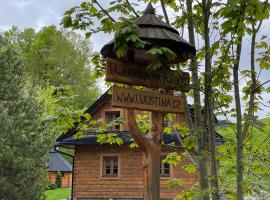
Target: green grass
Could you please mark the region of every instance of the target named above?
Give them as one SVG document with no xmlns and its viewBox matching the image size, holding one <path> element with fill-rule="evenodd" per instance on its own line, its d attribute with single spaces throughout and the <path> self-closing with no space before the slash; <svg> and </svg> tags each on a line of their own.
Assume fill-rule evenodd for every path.
<svg viewBox="0 0 270 200">
<path fill-rule="evenodd" d="M 270 118 L 262 118 L 264 119 L 259 119 L 259 122 L 263 122 L 260 124 L 256 124 L 256 128 L 255 126 L 252 131 L 252 136 L 254 141 L 260 141 L 266 138 L 270 133 Z M 226 128 L 222 128 L 217 131 L 224 137 L 225 141 L 227 140 L 231 140 L 235 141 L 236 140 L 236 136 L 234 131 L 233 130 L 233 129 L 236 130 L 235 127 L 235 125 L 230 125 L 230 126 Z M 270 137 L 267 142 L 269 145 L 270 143 Z M 264 123 L 264 127 L 263 125 Z"/>
<path fill-rule="evenodd" d="M 58 188 L 60 189 L 48 190 L 45 192 L 46 198 L 46 200 L 58 200 L 65 199 L 71 196 L 71 188 Z"/>
<path fill-rule="evenodd" d="M 245 146 L 244 151 L 244 165 L 245 187 L 254 188 L 258 191 L 270 191 L 269 169 L 270 163 L 269 155 L 270 141 L 270 117 L 267 118 L 259 119 L 254 125 L 253 129 L 250 131 L 251 133 L 244 141 Z M 222 179 L 222 189 L 225 192 L 230 192 L 227 194 L 232 196 L 227 196 L 231 199 L 236 187 L 236 144 L 235 125 L 231 124 L 226 128 L 220 128 L 217 132 L 223 136 L 226 143 L 217 147 L 218 154 L 220 167 L 220 176 L 225 179 Z M 255 191 L 249 190 L 250 193 Z"/>
</svg>

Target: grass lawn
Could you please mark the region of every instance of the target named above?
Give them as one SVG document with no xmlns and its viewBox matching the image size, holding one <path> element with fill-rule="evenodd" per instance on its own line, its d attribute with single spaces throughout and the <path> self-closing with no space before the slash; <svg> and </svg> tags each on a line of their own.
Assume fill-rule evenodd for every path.
<svg viewBox="0 0 270 200">
<path fill-rule="evenodd" d="M 270 191 L 269 166 L 270 132 L 270 117 L 267 118 L 259 119 L 251 130 L 251 134 L 247 135 L 253 137 L 247 137 L 245 141 L 244 155 L 244 165 L 246 169 L 244 173 L 245 177 L 245 188 L 260 188 L 253 190 L 260 191 Z M 220 177 L 224 177 L 223 182 L 224 191 L 234 191 L 236 187 L 235 182 L 236 184 L 236 135 L 233 129 L 235 129 L 235 125 L 230 125 L 226 128 L 222 128 L 216 131 L 223 136 L 226 144 L 216 147 L 221 152 L 219 161 L 220 167 Z M 255 197 L 254 199 L 268 199 L 270 198 L 265 198 Z M 229 196 L 229 199 L 233 198 Z M 249 145 L 252 144 L 252 146 Z M 249 172 L 249 174 L 246 173 Z"/>
<path fill-rule="evenodd" d="M 270 119 L 269 117 L 267 118 L 259 119 L 260 122 L 262 122 L 262 124 L 257 124 L 258 127 L 254 127 L 252 131 L 253 139 L 255 141 L 259 141 L 263 140 L 268 137 L 268 136 L 270 132 Z M 224 137 L 225 141 L 227 140 L 231 140 L 236 141 L 236 136 L 232 128 L 236 129 L 235 126 L 236 125 L 233 125 L 226 128 L 219 129 L 218 132 L 219 133 Z M 270 145 L 270 139 L 267 140 L 269 141 L 265 142 Z"/>
<path fill-rule="evenodd" d="M 58 200 L 65 199 L 71 196 L 71 188 L 58 188 L 60 189 L 48 190 L 45 192 L 46 198 L 46 200 Z"/>
</svg>

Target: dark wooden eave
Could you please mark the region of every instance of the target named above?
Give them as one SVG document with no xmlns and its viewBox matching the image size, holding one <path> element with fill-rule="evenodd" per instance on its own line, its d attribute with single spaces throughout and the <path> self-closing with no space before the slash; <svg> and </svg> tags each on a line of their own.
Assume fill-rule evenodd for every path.
<svg viewBox="0 0 270 200">
<path fill-rule="evenodd" d="M 60 147 L 64 147 L 73 148 L 76 146 L 81 145 L 100 145 L 100 144 L 97 140 L 97 138 L 96 133 L 91 133 L 87 135 L 84 135 L 86 136 L 79 138 L 75 138 L 71 137 L 64 139 L 66 140 L 58 141 L 56 144 L 56 146 Z M 107 133 L 114 133 L 118 136 L 115 137 L 121 138 L 123 140 L 123 144 L 130 144 L 135 141 L 132 139 L 132 135 L 130 132 L 126 131 L 111 131 Z M 170 144 L 172 143 L 179 144 L 180 142 L 177 136 L 178 134 L 179 136 L 179 132 L 174 132 L 176 133 L 166 134 L 167 133 L 162 134 L 163 140 L 163 144 Z M 223 137 L 216 132 L 215 139 L 216 137 L 216 144 L 218 145 L 223 143 L 224 141 Z M 181 139 L 184 139 L 184 137 L 181 137 Z M 186 136 L 189 137 L 191 136 Z"/>
</svg>

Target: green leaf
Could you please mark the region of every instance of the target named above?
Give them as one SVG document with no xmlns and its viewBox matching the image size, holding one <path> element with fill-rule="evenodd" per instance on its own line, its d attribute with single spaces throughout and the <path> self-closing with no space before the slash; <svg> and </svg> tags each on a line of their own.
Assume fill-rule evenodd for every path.
<svg viewBox="0 0 270 200">
<path fill-rule="evenodd" d="M 169 189 L 173 189 L 177 187 L 182 186 L 184 183 L 185 182 L 181 179 L 177 178 L 173 178 L 173 179 L 168 180 L 166 183 Z"/>
<path fill-rule="evenodd" d="M 86 38 L 90 38 L 92 34 L 91 32 L 87 32 L 86 34 L 85 32 L 85 36 Z"/>
<path fill-rule="evenodd" d="M 182 156 L 176 153 L 177 152 L 174 152 L 167 154 L 165 159 L 161 161 L 168 164 L 172 164 L 170 165 L 175 166 L 179 165 L 182 159 Z"/>
<path fill-rule="evenodd" d="M 126 41 L 131 41 L 135 43 L 138 39 L 138 36 L 134 34 L 129 35 L 126 39 Z"/>
<path fill-rule="evenodd" d="M 62 25 L 66 28 L 71 27 L 72 23 L 72 19 L 70 15 L 66 15 L 63 19 L 62 21 Z"/>
<path fill-rule="evenodd" d="M 128 146 L 132 149 L 138 148 L 140 146 L 138 144 L 133 142 L 134 143 L 132 143 Z"/>
<path fill-rule="evenodd" d="M 105 134 L 98 134 L 96 135 L 97 139 L 97 143 L 98 142 L 101 144 L 105 144 L 107 143 L 113 145 L 111 144 L 115 144 L 122 145 L 123 143 L 123 142 L 122 138 L 117 137 L 118 135 L 114 133 L 107 133 Z"/>
<path fill-rule="evenodd" d="M 183 168 L 187 173 L 192 174 L 196 172 L 197 170 L 194 164 L 191 164 L 183 166 Z"/>
<path fill-rule="evenodd" d="M 173 133 L 172 132 L 172 128 L 170 127 L 165 127 L 164 129 L 164 133 L 169 134 Z"/>
<path fill-rule="evenodd" d="M 90 120 L 91 119 L 91 115 L 88 113 L 86 113 L 83 115 L 86 120 Z"/>
<path fill-rule="evenodd" d="M 266 62 L 260 62 L 260 67 L 263 69 L 270 69 L 270 63 Z"/>
</svg>

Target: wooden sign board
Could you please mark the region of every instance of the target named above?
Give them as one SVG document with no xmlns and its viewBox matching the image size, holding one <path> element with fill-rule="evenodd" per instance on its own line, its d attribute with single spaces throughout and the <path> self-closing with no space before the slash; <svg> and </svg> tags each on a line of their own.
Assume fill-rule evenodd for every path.
<svg viewBox="0 0 270 200">
<path fill-rule="evenodd" d="M 167 95 L 154 92 L 138 90 L 136 90 L 128 88 L 122 88 L 116 87 L 114 86 L 112 90 L 112 106 L 117 107 L 125 108 L 129 108 L 138 110 L 155 111 L 169 113 L 184 113 L 184 97 L 180 96 Z"/>
<path fill-rule="evenodd" d="M 105 77 L 106 81 L 139 86 L 143 86 L 151 88 L 161 88 L 175 90 L 179 90 L 187 93 L 190 89 L 189 73 L 185 72 L 179 72 L 170 70 L 164 71 L 157 70 L 155 71 L 145 69 L 145 66 L 137 66 L 133 63 L 129 63 L 110 58 L 107 58 L 106 63 L 106 75 Z"/>
</svg>

